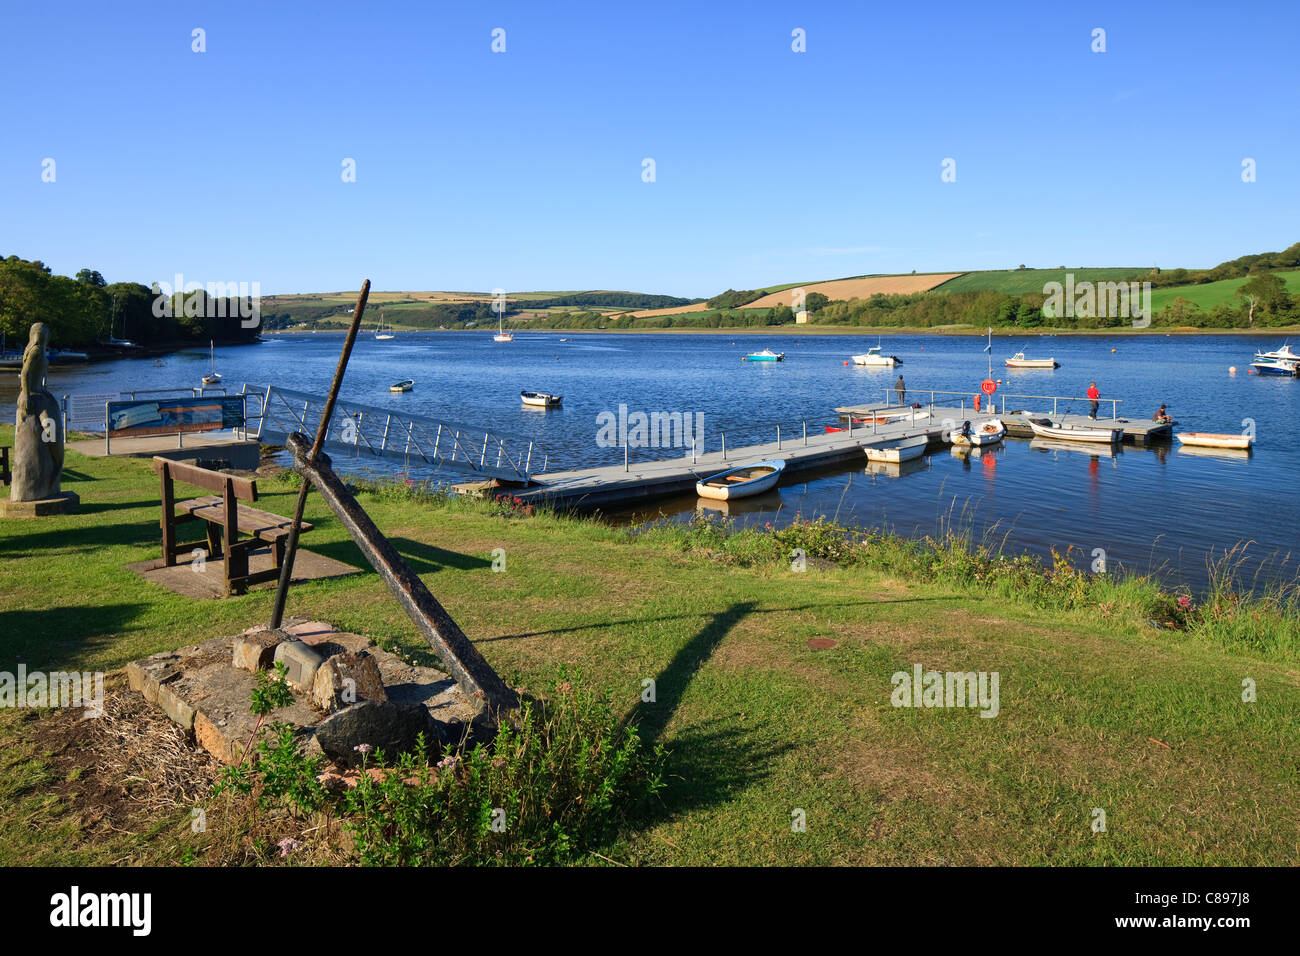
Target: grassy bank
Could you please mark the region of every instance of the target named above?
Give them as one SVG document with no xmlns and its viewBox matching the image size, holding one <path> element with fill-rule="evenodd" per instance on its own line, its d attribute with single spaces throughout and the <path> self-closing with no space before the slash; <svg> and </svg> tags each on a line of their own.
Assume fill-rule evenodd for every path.
<svg viewBox="0 0 1300 956">
<path fill-rule="evenodd" d="M 926 544 L 845 533 L 822 525 L 730 534 L 717 525 L 631 529 L 463 499 L 417 499 L 399 489 L 361 495 L 360 501 L 505 679 L 531 693 L 548 694 L 558 665 L 581 669 L 585 684 L 640 720 L 644 740 L 668 749 L 663 792 L 621 832 L 581 857 L 595 864 L 1057 863 L 1292 863 L 1300 837 L 1300 812 L 1294 801 L 1300 713 L 1295 604 L 1221 599 L 1187 607 L 1149 581 L 1092 579 L 1064 563 L 1054 568 L 1003 560 L 960 538 Z M 123 698 L 114 715 L 123 751 L 152 734 L 168 760 L 113 761 L 104 739 L 83 745 L 64 713 L 0 711 L 0 862 L 280 862 L 274 839 L 301 840 L 298 860 L 338 860 L 338 839 L 280 813 L 256 821 L 224 811 L 206 790 L 216 770 Z M 79 514 L 32 522 L 0 521 L 0 667 L 114 669 L 139 656 L 241 629 L 268 619 L 270 592 L 205 603 L 172 595 L 123 568 L 157 553 L 158 484 L 144 461 L 90 459 L 69 453 L 65 487 L 82 496 Z M 295 587 L 288 608 L 414 653 L 424 645 L 376 576 L 367 574 Z M 941 671 L 986 671 L 1000 674 L 1000 709 L 991 720 L 972 710 L 891 707 L 892 675 L 917 665 Z M 365 562 L 331 513 L 312 495 L 305 547 L 363 568 Z M 291 513 L 293 483 L 265 478 L 261 508 Z M 205 832 L 192 833 L 190 812 L 198 805 L 210 812 Z M 796 571 L 789 556 L 796 546 L 807 554 L 806 570 Z M 1091 830 L 1096 807 L 1106 811 L 1106 833 Z M 491 570 L 496 548 L 505 551 L 505 573 Z M 655 702 L 641 701 L 646 679 L 655 681 Z M 1247 678 L 1258 688 L 1256 701 L 1241 700 Z M 796 810 L 807 816 L 806 832 L 791 830 Z M 815 637 L 836 642 L 825 650 L 808 646 Z"/>
</svg>

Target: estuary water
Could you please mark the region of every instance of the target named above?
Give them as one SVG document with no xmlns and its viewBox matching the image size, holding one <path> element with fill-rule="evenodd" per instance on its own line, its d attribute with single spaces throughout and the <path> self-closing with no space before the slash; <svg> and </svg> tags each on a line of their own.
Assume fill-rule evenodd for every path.
<svg viewBox="0 0 1300 956">
<path fill-rule="evenodd" d="M 736 522 L 782 523 L 823 514 L 847 524 L 887 528 L 906 535 L 931 535 L 954 523 L 1011 551 L 1044 555 L 1073 546 L 1075 564 L 1087 567 L 1101 548 L 1109 566 L 1156 574 L 1198 590 L 1206 584 L 1208 565 L 1233 547 L 1245 547 L 1244 573 L 1267 582 L 1292 582 L 1298 570 L 1291 553 L 1298 508 L 1300 381 L 1247 374 L 1254 352 L 1279 347 L 1284 340 L 1235 335 L 1179 335 L 993 338 L 992 360 L 1001 395 L 1081 396 L 1094 380 L 1105 398 L 1120 398 L 1119 417 L 1147 420 L 1162 402 L 1184 430 L 1238 433 L 1253 426 L 1257 439 L 1253 455 L 1196 454 L 1173 443 L 1149 448 L 1078 448 L 1012 439 L 976 457 L 937 453 L 901 469 L 873 471 L 865 466 L 830 470 L 729 508 Z M 928 401 L 930 389 L 960 391 L 968 403 L 989 369 L 983 336 L 896 335 L 882 339 L 883 350 L 904 360 L 899 369 L 872 369 L 843 364 L 878 341 L 873 335 L 517 333 L 513 343 L 494 343 L 489 332 L 401 333 L 385 342 L 366 331 L 356 343 L 342 394 L 357 401 L 474 425 L 541 443 L 551 470 L 622 462 L 623 449 L 597 443 L 602 413 L 679 412 L 703 424 L 702 450 L 772 440 L 778 423 L 789 439 L 837 422 L 833 407 L 882 399 L 901 371 L 911 400 Z M 216 349 L 216 367 L 232 392 L 246 383 L 325 393 L 343 340 L 341 334 L 269 334 L 263 343 Z M 57 396 L 194 385 L 208 368 L 208 350 L 199 347 L 160 359 L 130 359 L 50 371 L 49 387 Z M 653 517 L 684 521 L 702 505 L 691 495 L 608 516 L 614 520 Z M 1022 348 L 1031 357 L 1055 357 L 1057 370 L 1006 370 L 1002 360 Z M 520 389 L 564 394 L 563 408 L 541 411 L 520 406 Z M 0 375 L 0 411 L 12 418 L 18 377 Z M 780 363 L 741 362 L 743 355 L 766 348 L 786 354 Z M 686 449 L 631 449 L 633 459 L 689 455 Z M 389 394 L 387 384 L 406 377 L 416 380 L 411 394 Z M 1010 398 L 1011 408 L 1051 409 L 1051 401 Z M 1085 413 L 1086 401 L 1064 402 L 1059 410 Z M 396 460 L 374 469 L 391 475 L 404 467 Z"/>
</svg>

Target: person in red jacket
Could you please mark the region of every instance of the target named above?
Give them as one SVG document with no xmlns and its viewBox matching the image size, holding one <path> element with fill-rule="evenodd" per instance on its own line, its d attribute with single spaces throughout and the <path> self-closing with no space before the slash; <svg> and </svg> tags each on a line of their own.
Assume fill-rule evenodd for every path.
<svg viewBox="0 0 1300 956">
<path fill-rule="evenodd" d="M 1097 416 L 1099 405 L 1100 393 L 1095 382 L 1091 382 L 1086 394 L 1091 403 L 1090 408 L 1089 418 L 1095 420 Z"/>
</svg>

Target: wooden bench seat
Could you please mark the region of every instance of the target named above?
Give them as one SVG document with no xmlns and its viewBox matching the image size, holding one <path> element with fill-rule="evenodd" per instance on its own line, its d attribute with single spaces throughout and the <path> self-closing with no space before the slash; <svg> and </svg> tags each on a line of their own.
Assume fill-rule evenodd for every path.
<svg viewBox="0 0 1300 956">
<path fill-rule="evenodd" d="M 207 558 L 222 558 L 227 595 L 244 593 L 250 585 L 278 579 L 284 560 L 292 520 L 242 503 L 257 501 L 256 484 L 253 480 L 155 457 L 152 465 L 161 478 L 161 500 L 162 558 L 166 566 L 175 566 L 180 556 L 202 557 L 205 569 Z M 177 542 L 176 524 L 195 520 L 204 522 L 206 541 Z M 272 546 L 273 568 L 249 573 L 249 553 L 267 542 Z M 219 493 L 176 502 L 173 484 L 177 481 Z M 303 521 L 299 531 L 308 531 L 313 526 Z"/>
</svg>

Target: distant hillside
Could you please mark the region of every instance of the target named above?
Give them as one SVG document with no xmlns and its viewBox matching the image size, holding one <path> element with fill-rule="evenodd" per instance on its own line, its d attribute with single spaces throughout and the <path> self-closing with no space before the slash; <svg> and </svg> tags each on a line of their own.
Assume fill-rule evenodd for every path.
<svg viewBox="0 0 1300 956">
<path fill-rule="evenodd" d="M 1073 275 L 1075 283 L 1086 280 L 1092 282 L 1129 280 L 1149 276 L 1153 270 L 1149 267 L 1131 267 L 1125 268 L 1027 269 L 969 272 L 958 276 L 938 286 L 936 291 L 947 293 L 992 291 L 1012 295 L 1043 293 L 1044 285 L 1049 282 L 1058 282 L 1064 284 L 1066 275 Z"/>
</svg>

